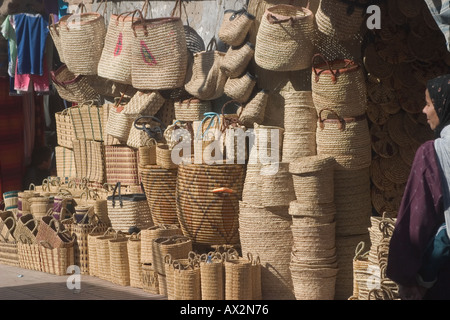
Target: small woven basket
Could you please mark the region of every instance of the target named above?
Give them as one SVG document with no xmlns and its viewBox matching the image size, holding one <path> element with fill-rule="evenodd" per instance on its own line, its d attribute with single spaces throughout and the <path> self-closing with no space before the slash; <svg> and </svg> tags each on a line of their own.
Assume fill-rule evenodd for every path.
<svg viewBox="0 0 450 320">
<path fill-rule="evenodd" d="M 250 62 L 254 56 L 255 48 L 253 44 L 249 42 L 245 42 L 244 44 L 237 46 L 230 46 L 222 60 L 220 68 L 224 74 L 231 78 L 235 78 L 240 76 L 245 73 Z"/>
<path fill-rule="evenodd" d="M 229 9 L 224 11 L 224 14 L 221 25 L 218 32 L 218 37 L 225 43 L 232 46 L 238 46 L 244 43 L 246 37 L 255 19 L 255 17 L 247 11 L 245 7 L 239 10 L 233 10 Z"/>
</svg>

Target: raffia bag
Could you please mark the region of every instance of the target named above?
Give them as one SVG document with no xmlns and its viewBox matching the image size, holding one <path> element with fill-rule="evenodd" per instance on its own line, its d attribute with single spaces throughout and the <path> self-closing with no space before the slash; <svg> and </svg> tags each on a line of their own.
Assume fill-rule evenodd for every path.
<svg viewBox="0 0 450 320">
<path fill-rule="evenodd" d="M 106 177 L 106 183 L 115 185 L 117 182 L 121 182 L 124 185 L 139 185 L 138 160 L 137 150 L 127 146 L 105 146 L 105 155 Z"/>
<path fill-rule="evenodd" d="M 292 174 L 289 172 L 290 164 L 288 163 L 277 163 L 278 170 L 274 174 L 268 175 L 263 178 L 261 193 L 262 199 L 262 204 L 267 207 L 289 206 L 289 203 L 294 200 L 296 195 L 295 193 Z M 269 164 L 270 167 L 274 164 Z"/>
<path fill-rule="evenodd" d="M 131 98 L 129 102 L 125 105 L 122 112 L 127 115 L 131 115 L 138 116 L 136 115 L 154 116 L 160 109 L 164 104 L 165 100 L 163 96 L 157 91 L 142 91 L 138 90 Z"/>
<path fill-rule="evenodd" d="M 239 116 L 239 121 L 247 128 L 253 127 L 254 123 L 262 123 L 264 120 L 265 112 L 269 96 L 269 92 L 263 89 L 258 92 L 252 97 L 251 96 L 249 101 L 242 107 L 238 108 L 237 113 Z"/>
<path fill-rule="evenodd" d="M 371 161 L 371 142 L 367 119 L 364 114 L 356 117 L 349 118 L 345 118 L 333 111 L 329 112 L 329 117 L 324 116 L 324 111 L 331 111 L 324 109 L 319 112 L 319 119 L 316 133 L 317 151 L 318 155 L 330 156 L 335 158 L 338 165 L 335 170 L 348 169 L 354 169 L 369 168 Z"/>
<path fill-rule="evenodd" d="M 103 106 L 98 105 L 98 101 L 92 100 L 87 101 L 83 101 L 80 105 L 71 107 L 68 110 L 73 126 L 75 139 L 83 139 L 88 140 L 103 141 L 103 126 L 105 125 L 103 122 Z"/>
<path fill-rule="evenodd" d="M 297 160 L 289 164 L 289 171 L 292 175 L 294 189 L 297 200 L 316 203 L 330 203 L 334 201 L 334 170 L 336 163 L 335 159 L 333 157 L 317 155 L 318 156 L 304 157 L 298 158 Z"/>
<path fill-rule="evenodd" d="M 182 232 L 178 224 L 157 224 L 153 226 L 146 229 L 141 230 L 141 264 L 149 264 L 153 263 L 153 245 L 152 243 L 154 239 L 170 237 L 174 235 L 182 235 Z"/>
<path fill-rule="evenodd" d="M 305 69 L 310 67 L 313 54 L 314 46 L 313 42 L 314 36 L 314 14 L 307 8 L 281 4 L 269 7 L 263 15 L 256 37 L 256 41 L 254 58 L 257 65 L 264 69 L 276 71 L 293 71 Z"/>
<path fill-rule="evenodd" d="M 347 59 L 328 61 L 320 54 L 316 54 L 313 58 L 312 77 L 311 85 L 313 101 L 318 113 L 322 108 L 330 108 L 343 117 L 354 117 L 365 113 L 367 108 L 367 94 L 365 77 L 362 68 L 355 61 Z M 317 62 L 320 58 L 321 62 Z"/>
<path fill-rule="evenodd" d="M 69 70 L 76 74 L 87 75 L 93 75 L 97 74 L 98 65 L 103 49 L 106 32 L 106 27 L 104 17 L 100 14 L 96 12 L 84 12 L 85 5 L 80 6 L 80 13 L 76 13 L 65 16 L 60 19 L 59 24 L 60 42 L 64 57 L 64 60 Z"/>
<path fill-rule="evenodd" d="M 250 62 L 254 56 L 255 46 L 250 42 L 244 42 L 246 43 L 236 46 L 230 46 L 222 60 L 220 68 L 224 74 L 230 78 L 235 78 L 240 76 L 245 73 Z"/>
<path fill-rule="evenodd" d="M 212 108 L 210 100 L 202 100 L 194 98 L 190 98 L 182 101 L 177 101 L 174 103 L 175 115 L 175 120 L 186 121 L 201 121 L 203 118 L 205 113 L 210 112 Z"/>
<path fill-rule="evenodd" d="M 233 78 L 229 78 L 226 82 L 224 88 L 224 94 L 225 94 L 232 99 L 242 103 L 246 103 L 249 99 L 252 93 L 254 88 L 256 85 L 256 81 L 257 77 L 253 75 L 249 72 L 246 72 L 245 74 L 239 77 Z"/>
<path fill-rule="evenodd" d="M 35 219 L 32 214 L 28 213 L 20 216 L 16 222 L 16 225 L 14 235 L 18 243 L 18 249 L 19 261 L 20 267 L 32 270 L 41 271 L 41 266 L 39 249 L 39 245 L 36 241 L 36 237 L 38 229 L 38 220 Z"/>
<path fill-rule="evenodd" d="M 85 179 L 103 184 L 105 181 L 105 162 L 104 147 L 103 143 L 98 141 L 80 140 L 73 140 L 74 154 L 76 169 L 77 179 Z"/>
<path fill-rule="evenodd" d="M 114 239 L 115 235 L 117 232 L 111 228 L 109 228 L 100 236 L 96 237 L 96 242 L 97 268 L 98 278 L 105 280 L 110 281 L 111 277 L 111 268 L 110 259 L 109 244 L 109 240 Z"/>
<path fill-rule="evenodd" d="M 73 150 L 65 147 L 60 146 L 56 146 L 55 149 L 56 166 L 57 172 L 58 177 L 65 178 L 76 178 L 76 171 L 75 160 Z"/>
<path fill-rule="evenodd" d="M 131 72 L 132 86 L 141 90 L 154 90 L 173 89 L 182 87 L 184 84 L 188 63 L 188 53 L 185 34 L 181 18 L 173 16 L 174 12 L 172 12 L 172 16 L 168 17 L 151 19 L 145 19 L 142 15 L 132 24 L 133 34 Z"/>
<path fill-rule="evenodd" d="M 225 296 L 224 268 L 224 255 L 218 252 L 210 252 L 206 254 L 202 254 L 199 259 L 200 260 L 200 264 L 201 294 L 202 300 L 224 300 Z"/>
<path fill-rule="evenodd" d="M 124 113 L 124 106 L 127 103 L 121 103 L 120 100 L 117 100 L 114 106 L 109 110 L 108 119 L 106 123 L 106 134 L 116 139 L 123 144 L 127 141 L 130 131 L 136 116 Z"/>
<path fill-rule="evenodd" d="M 352 39 L 360 30 L 364 17 L 366 5 L 357 1 L 353 1 L 350 3 L 342 0 L 336 1 L 324 0 L 320 0 L 316 15 L 316 20 L 319 31 L 328 36 L 336 38 L 343 41 Z"/>
<path fill-rule="evenodd" d="M 115 284 L 123 286 L 130 286 L 130 267 L 128 257 L 128 246 L 129 236 L 121 232 L 117 232 L 112 239 L 108 239 L 109 245 L 110 267 L 111 276 L 110 281 Z"/>
<path fill-rule="evenodd" d="M 255 17 L 247 11 L 246 7 L 239 10 L 233 10 L 229 9 L 224 11 L 224 14 L 220 28 L 218 32 L 218 37 L 225 43 L 231 46 L 238 46 L 242 44 L 245 40 L 250 29 L 255 19 Z"/>
<path fill-rule="evenodd" d="M 138 148 L 138 165 L 139 167 L 143 167 L 147 165 L 155 165 L 156 163 L 156 142 L 155 140 L 155 144 L 150 146 L 142 146 Z"/>
<path fill-rule="evenodd" d="M 130 227 L 135 227 L 142 229 L 150 227 L 153 223 L 149 206 L 145 194 L 141 193 L 131 194 L 121 194 L 121 184 L 119 181 L 115 187 L 112 195 L 107 198 L 108 213 L 111 223 L 111 225 L 115 230 L 127 233 Z"/>
<path fill-rule="evenodd" d="M 55 71 L 51 71 L 51 76 L 52 82 L 61 98 L 68 101 L 80 103 L 84 101 L 95 100 L 99 98 L 99 94 L 93 89 L 88 80 L 86 76 L 82 75 L 76 75 L 75 73 L 68 69 L 67 65 L 63 64 Z"/>
<path fill-rule="evenodd" d="M 192 66 L 192 76 L 184 87 L 187 92 L 198 99 L 205 100 L 213 100 L 218 98 L 224 94 L 224 87 L 227 80 L 227 77 L 220 68 L 224 57 L 226 53 L 217 50 L 217 44 L 214 37 L 212 38 L 205 51 L 198 52 L 194 54 Z"/>
<path fill-rule="evenodd" d="M 131 147 L 136 148 L 136 149 L 142 146 L 149 146 L 154 145 L 158 142 L 164 142 L 164 132 L 166 128 L 163 122 L 159 119 L 155 117 L 151 116 L 138 116 L 134 121 L 131 127 L 126 144 Z"/>
</svg>

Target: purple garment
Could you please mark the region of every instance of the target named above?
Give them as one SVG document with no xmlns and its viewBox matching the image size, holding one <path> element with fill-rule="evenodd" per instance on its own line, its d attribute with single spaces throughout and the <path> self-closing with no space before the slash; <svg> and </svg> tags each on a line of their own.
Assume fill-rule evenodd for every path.
<svg viewBox="0 0 450 320">
<path fill-rule="evenodd" d="M 427 246 L 444 220 L 441 184 L 441 179 L 433 141 L 428 141 L 421 145 L 417 150 L 399 210 L 395 227 L 390 243 L 388 262 L 386 273 L 387 277 L 401 285 L 408 286 L 416 283 L 415 277 L 422 264 L 422 259 Z M 446 265 L 441 272 L 434 287 L 427 291 L 426 299 L 450 299 L 450 265 Z"/>
</svg>

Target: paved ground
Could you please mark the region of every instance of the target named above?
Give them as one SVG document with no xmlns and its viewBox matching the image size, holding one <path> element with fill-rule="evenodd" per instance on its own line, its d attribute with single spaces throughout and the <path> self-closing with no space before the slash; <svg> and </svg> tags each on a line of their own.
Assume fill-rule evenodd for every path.
<svg viewBox="0 0 450 320">
<path fill-rule="evenodd" d="M 117 285 L 111 282 L 100 279 L 96 277 L 84 275 L 80 275 L 80 289 L 69 289 L 67 285 L 69 276 L 57 276 L 42 272 L 19 268 L 0 264 L 0 301 L 3 300 L 167 300 L 166 296 L 157 295 L 146 292 L 143 289 Z"/>
</svg>

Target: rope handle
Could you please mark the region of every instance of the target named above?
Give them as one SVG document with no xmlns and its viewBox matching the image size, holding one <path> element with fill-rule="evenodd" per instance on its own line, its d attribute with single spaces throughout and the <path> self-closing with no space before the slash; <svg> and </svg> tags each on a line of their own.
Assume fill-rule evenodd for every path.
<svg viewBox="0 0 450 320">
<path fill-rule="evenodd" d="M 167 264 L 172 265 L 172 260 L 173 262 L 171 254 L 166 254 L 163 259 L 164 263 Z"/>
<path fill-rule="evenodd" d="M 107 7 L 107 2 L 106 0 L 102 0 L 99 4 L 95 12 L 99 13 L 98 12 L 98 11 L 101 5 L 104 4 L 105 6 L 104 5 L 104 10 L 102 16 L 105 16 L 106 15 Z"/>
<path fill-rule="evenodd" d="M 103 237 L 105 237 L 109 235 L 117 233 L 112 227 L 110 227 L 103 233 Z"/>
<path fill-rule="evenodd" d="M 336 83 L 337 79 L 338 71 L 337 69 L 336 72 L 333 71 L 330 64 L 328 60 L 326 60 L 324 56 L 322 54 L 318 53 L 316 54 L 314 54 L 312 60 L 312 67 L 315 74 L 315 81 L 318 82 L 319 80 L 320 74 L 326 69 L 319 71 L 321 72 L 317 72 L 317 70 L 315 62 L 318 59 L 316 58 L 321 58 L 326 65 L 327 65 L 327 69 L 330 71 L 331 75 L 332 82 L 333 84 Z"/>
<path fill-rule="evenodd" d="M 339 116 L 337 112 L 329 108 L 324 108 L 320 110 L 318 116 L 319 124 L 321 129 L 324 129 L 325 125 L 324 123 L 325 119 L 322 119 L 322 112 L 325 111 L 329 111 L 335 115 L 339 123 L 339 125 L 338 127 L 340 131 L 343 131 L 345 127 L 345 120 L 341 117 Z"/>
<path fill-rule="evenodd" d="M 362 242 L 359 242 L 357 246 L 356 246 L 354 259 L 352 260 L 356 260 L 361 258 L 365 258 L 369 253 L 369 251 L 366 251 L 364 254 L 363 252 L 365 245 L 364 241 L 360 241 Z"/>
<path fill-rule="evenodd" d="M 182 12 L 183 0 L 176 0 L 175 3 L 175 4 L 171 12 L 171 17 L 175 17 L 175 15 L 178 8 L 179 10 L 179 15 L 180 13 L 179 17 L 181 18 Z"/>
<path fill-rule="evenodd" d="M 14 230 L 16 226 L 16 220 L 11 216 L 7 217 L 4 221 L 3 219 L 3 223 L 4 223 L 6 227 L 6 223 L 8 220 L 12 220 L 13 221 L 13 225 L 11 229 L 12 230 Z M 2 237 L 4 242 L 8 242 L 8 240 L 3 236 L 4 235 L 0 233 L 1 238 Z M 8 228 L 8 233 L 11 234 L 10 230 Z"/>
<path fill-rule="evenodd" d="M 222 106 L 221 112 L 223 119 L 221 130 L 223 133 L 227 128 L 232 127 L 236 127 L 243 126 L 242 122 L 239 119 L 239 115 L 236 117 L 226 117 L 224 112 L 226 107 L 227 106 L 232 103 L 237 103 L 238 107 L 242 107 L 242 103 L 236 100 L 231 100 L 227 102 Z"/>
<path fill-rule="evenodd" d="M 206 48 L 206 51 L 210 51 L 217 50 L 218 47 L 216 38 L 214 35 L 209 42 Z"/>
<path fill-rule="evenodd" d="M 145 19 L 143 15 L 141 10 L 137 9 L 138 10 L 133 11 L 132 18 L 132 26 L 133 32 L 135 37 L 137 37 L 136 28 L 136 24 L 141 22 L 144 29 L 144 35 L 147 36 L 148 36 L 148 32 L 147 27 L 146 25 L 142 23 Z M 136 22 L 135 20 L 135 14 L 138 13 L 139 13 L 139 19 L 138 17 Z"/>
</svg>

